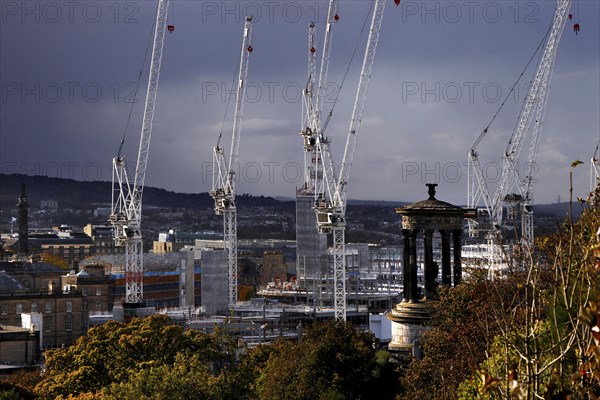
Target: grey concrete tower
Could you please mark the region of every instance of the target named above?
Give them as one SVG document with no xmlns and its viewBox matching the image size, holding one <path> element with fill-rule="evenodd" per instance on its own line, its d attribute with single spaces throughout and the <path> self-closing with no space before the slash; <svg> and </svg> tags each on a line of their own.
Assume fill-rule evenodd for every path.
<svg viewBox="0 0 600 400">
<path fill-rule="evenodd" d="M 296 195 L 296 231 L 297 253 L 297 267 L 298 281 L 302 289 L 313 290 L 313 293 L 320 291 L 321 278 L 325 276 L 328 271 L 327 235 L 318 233 L 315 212 L 313 208 L 314 202 L 314 193 L 302 189 L 298 189 Z"/>
<path fill-rule="evenodd" d="M 19 225 L 18 229 L 19 233 L 18 248 L 20 254 L 28 254 L 29 251 L 28 246 L 28 209 L 30 206 L 27 198 L 25 184 L 23 181 L 21 184 L 21 192 L 17 206 L 19 209 Z"/>
</svg>

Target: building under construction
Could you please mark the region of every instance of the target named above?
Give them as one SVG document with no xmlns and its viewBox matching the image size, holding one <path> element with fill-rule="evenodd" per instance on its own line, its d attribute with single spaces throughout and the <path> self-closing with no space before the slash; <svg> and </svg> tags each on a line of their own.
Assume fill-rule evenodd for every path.
<svg viewBox="0 0 600 400">
<path fill-rule="evenodd" d="M 316 288 L 321 286 L 322 277 L 326 277 L 329 270 L 327 250 L 327 239 L 326 235 L 318 233 L 315 212 L 313 208 L 314 204 L 314 193 L 307 192 L 305 189 L 298 189 L 296 195 L 296 266 L 299 289 L 316 291 Z"/>
</svg>

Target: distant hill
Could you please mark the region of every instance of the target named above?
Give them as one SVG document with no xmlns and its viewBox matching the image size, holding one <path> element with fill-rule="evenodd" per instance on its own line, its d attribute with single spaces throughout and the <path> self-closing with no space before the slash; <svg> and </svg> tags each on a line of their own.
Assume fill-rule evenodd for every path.
<svg viewBox="0 0 600 400">
<path fill-rule="evenodd" d="M 79 181 L 70 179 L 14 174 L 0 174 L 0 208 L 11 208 L 16 205 L 21 189 L 21 182 L 25 183 L 28 197 L 33 207 L 38 207 L 41 200 L 56 200 L 61 208 L 72 208 L 77 209 L 88 208 L 91 203 L 111 204 L 111 182 L 103 181 Z M 144 204 L 152 206 L 194 209 L 212 207 L 214 202 L 208 193 L 185 194 L 152 187 L 144 187 Z M 238 204 L 244 206 L 280 206 L 282 203 L 270 197 L 260 196 L 238 195 L 237 200 Z"/>
<path fill-rule="evenodd" d="M 394 201 L 367 200 L 348 199 L 346 204 L 353 206 L 371 206 L 386 207 L 390 207 L 394 208 L 403 207 L 411 203 L 408 202 Z"/>
<path fill-rule="evenodd" d="M 25 183 L 30 203 L 35 207 L 39 206 L 40 200 L 57 200 L 61 208 L 72 208 L 77 209 L 88 208 L 91 203 L 102 203 L 109 204 L 111 200 L 111 182 L 103 181 L 80 181 L 68 179 L 17 174 L 0 174 L 0 209 L 14 208 L 20 193 L 21 182 Z M 144 190 L 144 204 L 151 206 L 196 209 L 212 207 L 214 202 L 208 193 L 196 193 L 192 194 L 180 193 L 147 186 Z M 257 207 L 276 207 L 291 208 L 295 207 L 293 198 L 278 198 L 243 194 L 237 196 L 237 201 L 240 206 Z M 556 217 L 563 218 L 569 213 L 569 202 L 548 204 L 535 204 L 534 209 L 536 218 L 545 217 Z M 402 207 L 410 203 L 398 201 L 357 200 L 349 199 L 348 206 Z M 581 204 L 573 204 L 574 217 L 578 218 L 582 210 Z"/>
<path fill-rule="evenodd" d="M 543 204 L 534 204 L 534 213 L 535 217 L 547 217 L 554 216 L 564 218 L 568 216 L 569 210 L 569 202 L 559 202 L 561 203 Z M 574 218 L 578 219 L 582 212 L 583 208 L 581 204 L 575 201 L 572 208 Z"/>
</svg>

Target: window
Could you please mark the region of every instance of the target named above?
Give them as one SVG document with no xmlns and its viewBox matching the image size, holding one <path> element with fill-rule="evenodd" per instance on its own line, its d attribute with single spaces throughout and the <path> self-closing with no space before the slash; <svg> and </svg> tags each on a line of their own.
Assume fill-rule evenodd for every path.
<svg viewBox="0 0 600 400">
<path fill-rule="evenodd" d="M 52 311 L 52 303 L 49 301 L 45 303 L 45 312 L 47 313 L 51 313 Z"/>
<path fill-rule="evenodd" d="M 65 330 L 66 331 L 72 331 L 73 327 L 73 324 L 72 315 L 66 315 L 64 320 Z"/>
<path fill-rule="evenodd" d="M 43 318 L 44 331 L 52 331 L 53 325 L 53 317 L 48 315 L 45 315 Z"/>
<path fill-rule="evenodd" d="M 37 312 L 38 311 L 37 304 L 38 303 L 34 302 L 32 303 L 31 304 L 31 310 L 32 314 L 33 312 Z"/>
<path fill-rule="evenodd" d="M 82 294 L 83 296 L 87 296 L 88 295 L 88 291 L 87 288 L 82 288 Z"/>
<path fill-rule="evenodd" d="M 99 288 L 97 288 L 96 291 L 96 296 L 101 296 L 102 294 L 102 290 Z"/>
<path fill-rule="evenodd" d="M 72 303 L 71 301 L 67 301 L 65 304 L 65 309 L 67 313 L 71 313 L 72 311 Z"/>
<path fill-rule="evenodd" d="M 21 303 L 17 303 L 16 306 L 16 311 L 15 309 L 16 314 L 21 314 L 23 311 L 23 305 Z"/>
<path fill-rule="evenodd" d="M 4 315 L 8 314 L 8 304 L 0 304 L 0 314 Z"/>
</svg>

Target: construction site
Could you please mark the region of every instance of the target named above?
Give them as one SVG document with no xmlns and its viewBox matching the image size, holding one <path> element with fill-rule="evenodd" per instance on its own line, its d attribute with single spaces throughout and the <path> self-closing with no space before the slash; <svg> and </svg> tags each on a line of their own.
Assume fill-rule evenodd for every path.
<svg viewBox="0 0 600 400">
<path fill-rule="evenodd" d="M 352 322 L 368 330 L 371 317 L 375 324 L 399 302 L 418 298 L 406 293 L 407 287 L 426 297 L 431 288 L 430 269 L 442 265 L 441 283 L 450 283 L 450 275 L 454 274 L 454 284 L 460 281 L 461 263 L 474 268 L 486 268 L 491 278 L 499 277 L 512 261 L 515 249 L 526 250 L 533 247 L 533 198 L 532 185 L 539 138 L 559 41 L 570 14 L 571 1 L 558 0 L 551 28 L 514 85 L 514 89 L 534 58 L 538 57 L 537 67 L 507 149 L 502 155 L 502 173 L 493 196 L 481 168 L 477 149 L 504 104 L 503 102 L 468 153 L 469 174 L 467 204 L 464 210 L 436 200 L 430 186 L 430 199 L 397 212 L 403 215 L 440 210 L 457 212 L 459 230 L 454 230 L 454 246 L 450 250 L 448 231 L 442 229 L 437 233 L 423 225 L 423 241 L 416 241 L 418 230 L 410 234 L 403 216 L 404 245 L 392 247 L 345 243 L 347 188 L 352 185 L 350 173 L 356 149 L 386 3 L 382 0 L 373 1 L 368 33 L 342 160 L 337 164 L 330 149 L 332 138 L 327 134 L 332 111 L 325 109 L 324 100 L 335 25 L 340 21 L 338 1 L 330 0 L 324 28 L 312 23 L 308 26 L 307 57 L 307 83 L 302 94 L 302 121 L 298 146 L 304 154 L 303 182 L 296 192 L 296 222 L 295 256 L 270 265 L 263 257 L 261 281 L 256 286 L 255 298 L 240 303 L 240 267 L 244 252 L 237 236 L 236 173 L 248 77 L 253 57 L 253 17 L 248 14 L 243 24 L 240 56 L 232 105 L 233 118 L 229 152 L 225 148 L 226 131 L 220 130 L 213 151 L 212 195 L 215 213 L 223 218 L 223 240 L 197 241 L 193 248 L 194 260 L 183 263 L 179 273 L 193 279 L 184 269 L 197 262 L 201 270 L 201 304 L 193 304 L 193 296 L 186 296 L 186 288 L 193 287 L 182 280 L 180 306 L 187 325 L 196 329 L 209 330 L 216 324 L 226 326 L 255 344 L 279 335 L 297 335 L 304 321 L 328 318 Z M 144 310 L 142 230 L 142 195 L 160 71 L 165 32 L 175 30 L 168 22 L 169 0 L 159 0 L 158 4 L 142 131 L 134 178 L 130 183 L 122 148 L 113 160 L 113 204 L 109 220 L 114 229 L 116 243 L 126 247 L 124 269 L 126 292 L 122 307 L 126 315 Z M 511 222 L 520 219 L 520 233 L 514 240 L 502 239 Z M 529 146 L 524 178 L 517 165 L 528 139 Z M 417 271 L 410 272 L 407 265 L 409 258 Z M 322 43 L 317 41 L 317 29 L 321 29 Z M 390 334 L 380 334 L 382 340 L 390 340 Z"/>
<path fill-rule="evenodd" d="M 337 1 L 332 0 L 329 4 L 318 75 L 317 60 L 316 23 L 310 23 L 308 34 L 308 82 L 303 94 L 301 142 L 305 156 L 304 183 L 297 193 L 296 234 L 297 232 L 295 280 L 289 283 L 287 271 L 272 274 L 273 280 L 258 288 L 257 295 L 263 302 L 259 307 L 239 303 L 239 245 L 237 235 L 236 173 L 249 66 L 253 50 L 252 34 L 253 16 L 247 16 L 244 23 L 234 105 L 231 145 L 227 158 L 222 141 L 225 132 L 219 132 L 213 155 L 213 186 L 210 193 L 214 200 L 215 214 L 223 216 L 223 240 L 198 243 L 199 260 L 202 273 L 202 312 L 210 316 L 231 314 L 227 319 L 235 318 L 240 325 L 234 329 L 243 331 L 245 326 L 254 324 L 253 318 L 263 318 L 262 326 L 269 321 L 280 328 L 301 322 L 296 311 L 290 312 L 289 307 L 301 308 L 304 316 L 315 320 L 322 314 L 343 321 L 349 319 L 366 328 L 370 311 L 384 312 L 399 300 L 400 289 L 396 282 L 396 260 L 370 256 L 368 245 L 346 245 L 344 236 L 345 226 L 346 190 L 364 108 L 386 2 L 382 0 L 375 1 L 372 8 L 372 16 L 343 160 L 339 171 L 335 170 L 325 129 L 329 121 L 323 118 L 323 99 L 329 65 L 333 27 L 340 19 Z M 169 0 L 159 0 L 158 4 L 140 144 L 133 183 L 129 181 L 125 156 L 121 154 L 124 136 L 117 155 L 113 160 L 113 202 L 109 221 L 113 226 L 116 244 L 126 247 L 124 268 L 126 292 L 122 308 L 124 317 L 146 312 L 143 293 L 142 196 L 163 51 L 165 33 L 174 31 L 175 27 L 168 23 Z M 333 235 L 333 248 L 327 249 L 327 234 Z M 201 326 L 203 322 L 192 319 L 188 324 Z M 185 304 L 185 287 L 180 305 Z"/>
<path fill-rule="evenodd" d="M 220 131 L 214 133 L 210 196 L 214 201 L 214 212 L 223 222 L 218 237 L 174 247 L 165 234 L 155 243 L 153 255 L 144 252 L 143 195 L 158 94 L 165 35 L 175 31 L 169 0 L 158 0 L 152 34 L 148 42 L 148 77 L 137 157 L 134 162 L 125 155 L 126 131 L 112 160 L 112 187 L 109 220 L 115 246 L 125 249 L 112 263 L 109 273 L 118 277 L 123 288 L 110 314 L 94 316 L 98 322 L 111 318 L 122 320 L 163 311 L 188 328 L 209 331 L 220 325 L 242 337 L 248 344 L 258 344 L 279 337 L 301 337 L 303 324 L 322 319 L 346 320 L 364 329 L 371 329 L 382 342 L 394 341 L 392 324 L 405 318 L 402 310 L 388 318 L 398 304 L 412 304 L 433 298 L 437 285 L 456 285 L 474 269 L 484 269 L 491 279 L 500 279 L 506 269 L 517 264 L 519 255 L 534 248 L 533 187 L 537 156 L 559 42 L 569 22 L 577 35 L 580 28 L 571 11 L 572 0 L 557 0 L 551 24 L 539 44 L 471 148 L 465 149 L 468 156 L 467 198 L 462 208 L 435 198 L 437 182 L 422 181 L 429 187 L 429 198 L 397 209 L 399 244 L 347 243 L 347 190 L 354 185 L 351 172 L 356 153 L 364 151 L 358 143 L 371 79 L 384 16 L 399 9 L 386 10 L 386 0 L 376 0 L 371 3 L 341 85 L 356 56 L 362 56 L 348 121 L 335 121 L 333 110 L 339 100 L 326 101 L 336 24 L 341 24 L 341 1 L 329 0 L 324 23 L 310 22 L 304 47 L 306 67 L 300 105 L 300 127 L 295 137 L 297 151 L 303 158 L 301 182 L 295 189 L 295 240 L 238 240 L 238 210 L 239 156 L 249 81 L 260 44 L 253 41 L 255 18 L 248 14 L 240 23 L 241 38 L 235 70 L 234 89 L 226 100 L 233 116 L 224 115 Z M 500 178 L 492 182 L 482 169 L 479 152 L 496 118 L 529 71 L 535 69 L 506 150 L 502 152 Z M 158 278 L 152 279 L 143 261 L 176 250 L 180 255 L 170 260 L 171 285 L 177 284 L 179 297 L 157 305 L 155 292 L 144 293 L 144 284 L 161 285 Z M 595 189 L 599 171 L 597 145 L 590 174 L 591 190 Z M 331 131 L 341 123 L 349 125 L 341 141 Z M 331 150 L 334 143 L 344 151 L 340 161 Z M 225 131 L 225 120 L 233 129 Z M 444 184 L 438 185 L 444 198 Z"/>
</svg>

